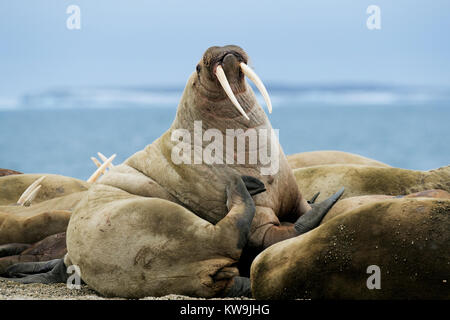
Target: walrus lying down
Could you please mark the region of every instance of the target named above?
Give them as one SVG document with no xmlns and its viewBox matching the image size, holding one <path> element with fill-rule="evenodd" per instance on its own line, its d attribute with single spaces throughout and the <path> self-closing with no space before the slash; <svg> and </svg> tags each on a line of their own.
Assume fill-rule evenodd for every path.
<svg viewBox="0 0 450 320">
<path fill-rule="evenodd" d="M 22 174 L 5 176 L 0 178 L 0 245 L 11 243 L 20 243 L 31 244 L 41 240 L 50 235 L 62 232 L 65 232 L 70 218 L 70 211 L 79 201 L 88 187 L 87 182 L 72 178 L 58 175 L 46 174 L 45 176 L 37 174 Z M 28 187 L 36 182 L 39 182 L 40 187 L 33 200 L 33 204 L 28 206 L 24 203 L 21 203 L 20 197 Z"/>
<path fill-rule="evenodd" d="M 362 165 L 380 167 L 390 167 L 390 166 L 379 161 L 365 157 L 359 155 L 340 151 L 322 150 L 320 151 L 315 151 L 305 152 L 289 155 L 287 157 L 288 163 L 292 169 L 302 168 L 314 166 L 334 164 L 357 165 Z"/>
<path fill-rule="evenodd" d="M 352 210 L 344 211 L 324 223 L 319 227 L 301 236 L 278 243 L 265 250 L 257 257 L 252 265 L 251 274 L 252 291 L 255 299 L 294 299 L 298 298 L 327 299 L 450 299 L 449 281 L 450 269 L 450 199 L 412 198 L 400 198 L 376 201 L 363 205 Z M 372 282 L 369 278 L 374 271 L 369 266 L 379 267 L 380 290 L 367 285 Z"/>
<path fill-rule="evenodd" d="M 34 262 L 45 261 L 63 258 L 67 252 L 66 245 L 66 233 L 62 232 L 45 237 L 44 239 L 33 244 L 17 243 L 13 243 L 5 245 L 0 245 L 0 275 L 4 273 L 11 266 L 18 263 L 29 262 Z"/>
<path fill-rule="evenodd" d="M 79 265 L 83 281 L 102 295 L 135 298 L 149 296 L 160 296 L 171 294 L 206 297 L 245 295 L 250 295 L 249 279 L 239 277 L 237 266 L 242 250 L 247 243 L 250 231 L 250 227 L 255 211 L 255 206 L 251 196 L 264 191 L 264 184 L 255 178 L 245 176 L 230 179 L 227 189 L 227 206 L 230 212 L 216 224 L 212 224 L 179 205 L 163 199 L 136 196 L 116 188 L 100 184 L 94 185 L 75 210 L 68 226 L 67 247 L 69 254 L 65 265 Z"/>
<path fill-rule="evenodd" d="M 427 171 L 410 170 L 390 167 L 379 167 L 363 165 L 329 164 L 295 169 L 294 174 L 298 184 L 302 186 L 302 191 L 308 198 L 320 191 L 319 200 L 332 194 L 337 186 L 346 188 L 342 199 L 358 196 L 369 195 L 404 195 L 434 189 L 438 189 L 450 192 L 450 166 L 447 166 Z"/>
</svg>

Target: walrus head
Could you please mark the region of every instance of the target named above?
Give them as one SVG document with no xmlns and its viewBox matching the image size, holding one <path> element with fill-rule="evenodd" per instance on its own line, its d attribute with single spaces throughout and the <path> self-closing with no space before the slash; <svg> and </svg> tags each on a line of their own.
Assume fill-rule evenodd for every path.
<svg viewBox="0 0 450 320">
<path fill-rule="evenodd" d="M 240 47 L 232 45 L 222 47 L 214 46 L 206 50 L 196 68 L 196 72 L 191 76 L 192 82 L 192 86 L 196 93 L 200 98 L 195 102 L 198 107 L 205 107 L 210 111 L 220 112 L 222 116 L 234 117 L 237 110 L 245 119 L 249 120 L 247 113 L 255 106 L 255 99 L 252 91 L 245 81 L 245 76 L 252 80 L 260 91 L 267 105 L 270 113 L 272 109 L 271 102 L 267 91 L 259 77 L 256 74 L 247 64 L 249 59 L 245 51 Z M 229 110 L 230 101 L 233 107 Z"/>
</svg>

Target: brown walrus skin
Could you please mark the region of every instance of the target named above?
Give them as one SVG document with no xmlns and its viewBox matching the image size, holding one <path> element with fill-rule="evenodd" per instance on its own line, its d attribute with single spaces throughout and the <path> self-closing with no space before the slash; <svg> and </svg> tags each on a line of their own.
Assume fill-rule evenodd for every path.
<svg viewBox="0 0 450 320">
<path fill-rule="evenodd" d="M 439 299 L 450 300 L 450 291 L 448 287 L 450 271 L 450 199 L 416 198 L 403 198 L 376 201 L 342 213 L 304 235 L 275 244 L 260 254 L 252 264 L 251 277 L 253 295 L 257 299 Z M 367 285 L 369 278 L 373 273 L 369 266 L 378 266 L 380 273 L 380 290 Z"/>
</svg>

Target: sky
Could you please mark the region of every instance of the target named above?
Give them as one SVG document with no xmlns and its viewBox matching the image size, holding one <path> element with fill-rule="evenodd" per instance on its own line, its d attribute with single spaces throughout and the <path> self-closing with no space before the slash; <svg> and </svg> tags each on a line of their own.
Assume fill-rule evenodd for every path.
<svg viewBox="0 0 450 320">
<path fill-rule="evenodd" d="M 148 86 L 183 85 L 206 49 L 213 45 L 237 44 L 246 50 L 256 71 L 265 82 L 294 84 L 313 83 L 381 83 L 411 85 L 450 86 L 450 0 L 373 0 L 369 1 L 359 0 L 247 1 L 243 0 L 211 1 L 192 1 L 31 0 L 27 1 L 1 0 L 0 5 L 0 97 L 9 97 L 38 92 L 57 87 L 120 86 Z M 377 5 L 381 10 L 381 30 L 369 30 L 365 24 L 369 16 L 365 11 L 369 5 Z M 66 21 L 70 15 L 65 12 L 70 4 L 80 7 L 81 30 L 68 30 Z"/>
</svg>

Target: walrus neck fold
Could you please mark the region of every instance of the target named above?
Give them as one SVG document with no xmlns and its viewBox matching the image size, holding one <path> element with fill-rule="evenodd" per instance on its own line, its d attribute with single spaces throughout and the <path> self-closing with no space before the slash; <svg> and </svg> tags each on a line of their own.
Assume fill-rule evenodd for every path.
<svg viewBox="0 0 450 320">
<path fill-rule="evenodd" d="M 202 121 L 205 128 L 215 128 L 225 133 L 225 129 L 265 127 L 269 127 L 270 123 L 265 113 L 259 104 L 251 87 L 245 82 L 245 91 L 241 92 L 235 92 L 236 97 L 245 112 L 248 116 L 249 120 L 245 119 L 239 111 L 235 107 L 226 95 L 216 100 L 217 96 L 212 95 L 204 90 L 198 82 L 197 74 L 193 73 L 188 81 L 179 104 L 176 117 L 171 126 L 172 129 L 186 129 L 193 126 L 194 121 Z"/>
</svg>

